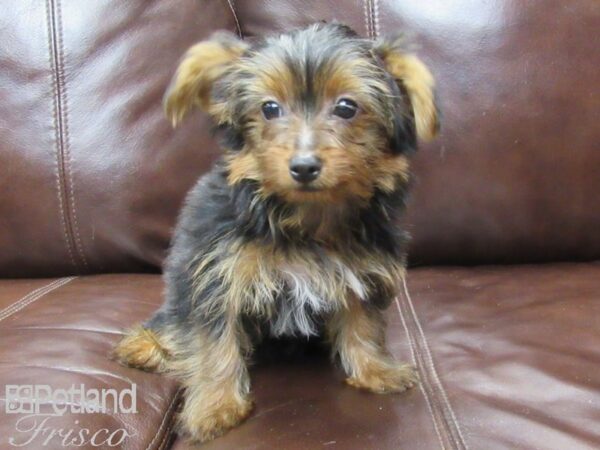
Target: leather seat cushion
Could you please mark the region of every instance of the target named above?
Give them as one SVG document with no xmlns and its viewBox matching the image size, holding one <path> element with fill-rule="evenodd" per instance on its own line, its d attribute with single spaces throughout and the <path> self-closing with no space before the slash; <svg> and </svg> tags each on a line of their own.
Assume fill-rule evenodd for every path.
<svg viewBox="0 0 600 450">
<path fill-rule="evenodd" d="M 399 358 L 419 365 L 421 387 L 400 395 L 380 396 L 354 390 L 342 384 L 342 375 L 319 354 L 295 362 L 260 364 L 251 369 L 257 409 L 244 424 L 204 447 L 208 449 L 251 448 L 272 448 L 300 449 L 325 447 L 351 449 L 407 448 L 416 449 L 453 448 L 587 448 L 600 446 L 600 388 L 600 263 L 466 268 L 425 268 L 409 271 L 408 288 L 388 312 L 390 349 Z M 125 427 L 137 434 L 122 446 L 129 449 L 161 448 L 169 443 L 176 401 L 177 385 L 167 378 L 120 367 L 106 357 L 123 328 L 146 318 L 160 303 L 162 281 L 156 275 L 111 275 L 51 280 L 0 280 L 0 384 L 48 384 L 55 388 L 83 383 L 87 386 L 124 388 L 137 382 L 139 414 L 78 414 L 79 426 L 92 429 Z M 23 437 L 14 430 L 19 415 L 5 413 L 3 407 L 0 413 L 2 446 L 9 437 Z M 64 416 L 61 425 L 74 428 L 74 416 Z M 175 445 L 179 450 L 188 446 L 178 439 Z"/>
<path fill-rule="evenodd" d="M 0 448 L 12 448 L 9 438 L 26 449 L 63 448 L 61 437 L 55 436 L 43 447 L 49 432 L 32 437 L 35 431 L 18 432 L 17 428 L 27 430 L 34 426 L 33 419 L 23 419 L 27 414 L 7 413 L 5 385 L 49 385 L 54 390 L 84 385 L 86 390 L 114 388 L 119 393 L 136 383 L 136 414 L 109 413 L 68 414 L 49 418 L 45 426 L 53 430 L 75 430 L 74 439 L 80 430 L 89 429 L 91 435 L 98 433 L 96 442 L 102 443 L 107 437 L 103 429 L 115 432 L 123 427 L 131 437 L 124 439 L 122 449 L 163 449 L 169 442 L 176 403 L 177 383 L 164 377 L 122 367 L 108 358 L 108 354 L 124 328 L 150 315 L 160 305 L 162 283 L 159 275 L 105 275 L 99 276 L 28 280 L 0 280 L 0 381 L 2 402 L 0 408 Z M 49 405 L 42 405 L 42 413 L 52 412 Z M 41 415 L 36 420 L 38 427 L 43 419 Z M 113 442 L 117 442 L 121 435 L 115 434 Z"/>
</svg>

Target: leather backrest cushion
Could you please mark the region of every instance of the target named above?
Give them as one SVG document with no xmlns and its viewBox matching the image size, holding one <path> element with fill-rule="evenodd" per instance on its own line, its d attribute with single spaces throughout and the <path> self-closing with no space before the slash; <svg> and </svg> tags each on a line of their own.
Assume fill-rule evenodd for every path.
<svg viewBox="0 0 600 450">
<path fill-rule="evenodd" d="M 0 276 L 24 276 L 155 269 L 161 265 L 184 194 L 219 153 L 205 117 L 196 112 L 174 131 L 162 113 L 161 98 L 179 59 L 187 47 L 219 28 L 240 32 L 247 37 L 299 27 L 315 21 L 338 19 L 370 38 L 404 31 L 437 77 L 443 132 L 435 142 L 422 146 L 415 159 L 415 183 L 406 223 L 413 237 L 411 260 L 413 264 L 453 263 L 457 264 L 589 259 L 600 257 L 600 210 L 597 199 L 600 188 L 600 129 L 598 125 L 600 68 L 600 4 L 595 0 L 572 0 L 567 7 L 559 0 L 506 1 L 410 2 L 395 0 L 334 1 L 248 0 L 232 2 L 215 0 L 99 1 L 55 0 L 43 3 L 16 2 L 0 14 Z"/>
<path fill-rule="evenodd" d="M 54 0 L 46 2 L 11 2 L 11 8 L 2 8 L 0 14 L 0 276 L 47 276 L 74 273 L 156 270 L 161 264 L 183 196 L 201 173 L 207 170 L 218 152 L 207 119 L 198 112 L 175 131 L 165 118 L 162 109 L 162 97 L 179 60 L 187 48 L 219 28 L 236 31 L 235 19 L 227 1 L 172 0 L 168 1 L 128 0 Z"/>
<path fill-rule="evenodd" d="M 440 264 L 511 263 L 562 260 L 587 260 L 600 258 L 600 47 L 600 3 L 596 0 L 573 0 L 567 3 L 557 0 L 480 0 L 444 1 L 365 0 L 354 2 L 312 0 L 303 2 L 284 0 L 276 2 L 261 0 L 235 2 L 244 35 L 257 35 L 299 27 L 318 20 L 336 20 L 347 23 L 365 36 L 375 37 L 402 33 L 436 76 L 443 129 L 436 141 L 421 147 L 414 161 L 415 181 L 406 224 L 412 236 L 410 260 L 413 265 Z"/>
</svg>

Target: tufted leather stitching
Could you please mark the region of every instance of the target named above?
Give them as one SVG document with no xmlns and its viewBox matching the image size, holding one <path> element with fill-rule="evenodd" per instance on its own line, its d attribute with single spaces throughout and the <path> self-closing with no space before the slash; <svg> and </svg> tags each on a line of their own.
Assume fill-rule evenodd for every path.
<svg viewBox="0 0 600 450">
<path fill-rule="evenodd" d="M 60 0 L 47 0 L 46 4 L 48 19 L 48 38 L 50 58 L 50 64 L 52 69 L 54 106 L 54 121 L 56 145 L 57 174 L 57 185 L 59 206 L 65 239 L 70 259 L 75 268 L 79 268 L 80 262 L 84 267 L 88 266 L 79 234 L 74 191 L 74 185 L 71 165 L 72 159 L 70 155 L 66 85 L 64 73 L 64 54 L 62 24 Z M 76 250 L 79 261 L 74 257 Z"/>
<path fill-rule="evenodd" d="M 459 450 L 467 450 L 468 448 L 455 414 L 437 372 L 429 346 L 411 299 L 405 279 L 403 279 L 403 295 L 395 299 L 400 316 L 411 346 L 411 352 L 419 371 L 422 390 L 428 404 L 434 423 L 438 423 L 437 428 L 442 431 L 451 448 Z M 441 434 L 438 434 L 442 448 L 445 448 Z"/>
<path fill-rule="evenodd" d="M 50 292 L 68 283 L 78 277 L 68 277 L 59 279 L 32 291 L 18 300 L 14 303 L 0 311 L 0 321 L 3 320 L 24 308 Z"/>
<path fill-rule="evenodd" d="M 56 147 L 56 168 L 55 172 L 57 193 L 61 223 L 62 223 L 63 234 L 69 257 L 72 264 L 76 269 L 77 265 L 73 253 L 72 242 L 70 238 L 67 222 L 67 216 L 64 209 L 65 200 L 63 198 L 64 191 L 63 187 L 61 145 L 59 120 L 60 114 L 59 112 L 60 108 L 56 77 L 55 60 L 53 22 L 53 8 L 50 0 L 46 0 L 48 36 L 49 56 L 49 63 L 52 69 L 52 78 L 53 104 L 54 109 L 53 113 Z"/>
<path fill-rule="evenodd" d="M 234 0 L 227 0 L 229 6 L 234 18 L 236 25 L 236 27 L 239 37 L 243 39 L 244 38 L 239 19 L 235 10 L 235 5 Z"/>
<path fill-rule="evenodd" d="M 448 414 L 454 428 L 452 431 L 458 435 L 457 441 L 461 444 L 463 448 L 468 448 L 466 442 L 462 433 L 460 425 L 441 381 L 437 372 L 429 346 L 428 342 L 415 309 L 409 292 L 407 286 L 406 279 L 403 279 L 403 287 L 406 298 L 421 338 L 423 343 L 423 347 L 425 351 L 425 355 L 427 359 L 427 363 L 431 370 L 435 384 L 440 394 L 447 413 Z"/>
<path fill-rule="evenodd" d="M 367 37 L 371 39 L 375 39 L 379 37 L 379 0 L 363 0 L 363 8 L 365 24 L 366 29 Z"/>
<path fill-rule="evenodd" d="M 157 450 L 164 450 L 167 446 L 169 444 L 172 433 L 174 426 L 172 422 L 167 428 L 164 433 L 163 437 L 157 448 Z"/>
<path fill-rule="evenodd" d="M 425 400 L 426 405 L 433 422 L 435 432 L 441 447 L 444 450 L 448 447 L 444 443 L 444 439 L 441 432 L 442 426 L 438 417 L 434 412 L 431 402 L 430 396 L 431 396 L 430 390 L 424 378 L 420 376 L 421 380 L 418 386 Z M 420 374 L 422 370 L 417 360 L 416 353 L 416 347 L 403 314 L 401 308 L 398 298 L 396 296 L 395 301 L 406 336 L 408 341 L 411 354 L 411 363 L 416 367 Z"/>
<path fill-rule="evenodd" d="M 372 36 L 370 24 L 369 0 L 363 0 L 363 7 L 365 26 L 367 38 L 371 38 Z"/>
<path fill-rule="evenodd" d="M 372 0 L 372 14 L 371 14 L 373 29 L 373 38 L 378 38 L 379 36 L 379 0 Z"/>
<path fill-rule="evenodd" d="M 67 92 L 64 71 L 64 54 L 62 17 L 61 0 L 56 0 L 56 16 L 58 28 L 58 41 L 60 53 L 59 64 L 60 70 L 59 75 L 62 80 L 62 88 L 61 93 L 63 97 L 62 108 L 63 113 L 64 137 L 65 160 L 66 166 L 66 173 L 70 190 L 70 210 L 72 221 L 72 228 L 75 238 L 75 247 L 86 269 L 88 265 L 80 236 L 77 211 L 76 207 L 75 192 L 72 164 L 73 160 L 70 145 L 69 124 L 68 117 L 69 113 Z"/>
<path fill-rule="evenodd" d="M 180 388 L 174 395 L 166 411 L 162 421 L 157 432 L 152 440 L 145 449 L 150 450 L 154 445 L 158 438 L 162 436 L 161 440 L 156 448 L 158 450 L 162 450 L 168 441 L 168 437 L 173 428 L 175 414 L 174 416 L 173 412 L 179 399 L 182 388 Z"/>
</svg>

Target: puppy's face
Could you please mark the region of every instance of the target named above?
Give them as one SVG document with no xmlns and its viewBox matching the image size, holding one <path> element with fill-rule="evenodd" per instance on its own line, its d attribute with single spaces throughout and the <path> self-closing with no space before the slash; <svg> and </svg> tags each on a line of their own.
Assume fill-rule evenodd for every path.
<svg viewBox="0 0 600 450">
<path fill-rule="evenodd" d="M 178 122 L 190 107 L 197 104 L 210 113 L 229 137 L 227 160 L 229 167 L 229 183 L 234 184 L 246 180 L 257 181 L 264 196 L 275 195 L 291 203 L 314 202 L 329 203 L 347 201 L 366 202 L 376 189 L 389 192 L 408 179 L 408 154 L 415 148 L 417 134 L 426 138 L 436 133 L 437 121 L 433 99 L 433 79 L 423 64 L 413 56 L 400 52 L 396 41 L 374 43 L 360 38 L 345 26 L 317 24 L 303 30 L 270 38 L 252 47 L 229 34 L 218 34 L 192 48 L 182 62 L 166 97 L 166 108 L 174 123 Z"/>
</svg>

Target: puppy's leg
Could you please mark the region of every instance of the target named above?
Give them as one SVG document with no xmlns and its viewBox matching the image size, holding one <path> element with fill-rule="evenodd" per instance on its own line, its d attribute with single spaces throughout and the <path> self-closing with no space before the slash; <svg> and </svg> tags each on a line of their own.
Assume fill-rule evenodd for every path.
<svg viewBox="0 0 600 450">
<path fill-rule="evenodd" d="M 412 366 L 396 362 L 385 347 L 385 322 L 379 309 L 365 304 L 354 298 L 349 298 L 346 307 L 338 311 L 330 320 L 327 325 L 328 336 L 332 345 L 333 355 L 338 354 L 345 372 L 348 376 L 347 383 L 355 387 L 369 390 L 378 393 L 400 392 L 412 387 L 417 383 L 416 372 Z"/>
<path fill-rule="evenodd" d="M 176 371 L 180 373 L 186 389 L 183 408 L 179 418 L 181 428 L 196 442 L 203 442 L 219 436 L 245 419 L 252 409 L 252 402 L 249 395 L 250 383 L 245 358 L 250 346 L 245 335 L 234 319 L 230 319 L 218 330 L 204 330 L 194 337 L 184 358 L 176 362 Z"/>
<path fill-rule="evenodd" d="M 165 334 L 140 325 L 127 331 L 124 336 L 117 344 L 112 352 L 111 357 L 121 364 L 143 370 L 153 372 L 164 372 L 168 370 L 168 364 L 170 356 L 169 345 L 171 339 L 167 333 Z"/>
</svg>

